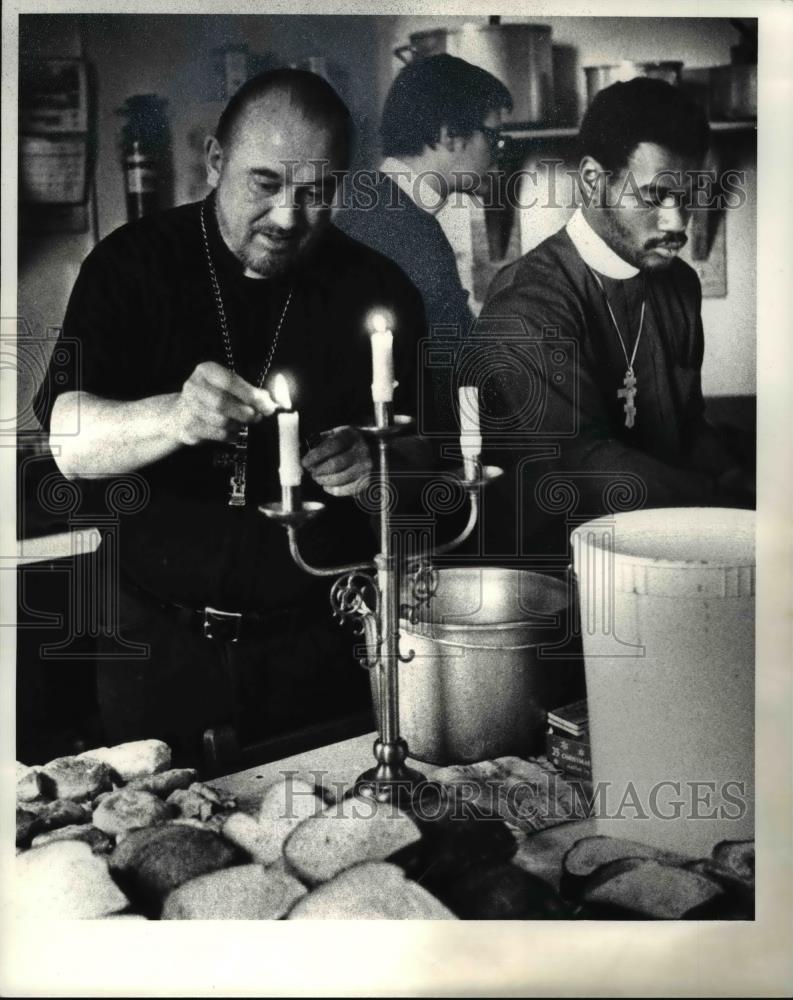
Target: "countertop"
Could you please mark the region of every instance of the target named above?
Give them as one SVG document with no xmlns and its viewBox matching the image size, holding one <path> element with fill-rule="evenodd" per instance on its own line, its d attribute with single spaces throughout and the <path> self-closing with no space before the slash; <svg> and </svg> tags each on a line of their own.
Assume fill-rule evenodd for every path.
<svg viewBox="0 0 793 1000">
<path fill-rule="evenodd" d="M 255 813 L 268 786 L 283 779 L 285 772 L 293 772 L 294 776 L 338 791 L 337 798 L 352 786 L 360 773 L 373 764 L 372 747 L 376 733 L 366 734 L 212 780 L 212 785 L 234 796 L 240 809 L 245 812 Z M 595 834 L 595 820 L 588 819 L 566 822 L 531 834 L 509 824 L 519 844 L 513 863 L 541 878 L 554 888 L 558 888 L 563 856 L 577 840 Z M 441 768 L 423 762 L 408 760 L 409 765 L 424 772 L 430 780 Z"/>
</svg>

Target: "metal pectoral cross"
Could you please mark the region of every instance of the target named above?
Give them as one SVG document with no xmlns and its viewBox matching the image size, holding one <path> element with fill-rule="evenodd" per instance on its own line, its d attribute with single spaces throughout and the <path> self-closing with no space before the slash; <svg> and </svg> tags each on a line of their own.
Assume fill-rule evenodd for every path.
<svg viewBox="0 0 793 1000">
<path fill-rule="evenodd" d="M 618 399 L 624 399 L 625 403 L 623 409 L 626 415 L 625 420 L 625 426 L 631 429 L 634 425 L 637 411 L 634 401 L 637 391 L 637 381 L 632 369 L 628 368 L 623 381 L 624 388 L 617 390 Z"/>
<path fill-rule="evenodd" d="M 248 429 L 245 425 L 240 431 L 236 442 L 233 458 L 233 471 L 230 480 L 231 491 L 229 501 L 229 507 L 244 507 L 246 503 L 247 450 L 248 446 Z"/>
<path fill-rule="evenodd" d="M 231 489 L 229 496 L 228 507 L 244 507 L 246 503 L 247 447 L 248 443 L 248 427 L 242 427 L 234 447 L 234 454 L 224 454 L 216 455 L 214 464 L 219 467 L 232 468 L 232 474 L 229 481 Z"/>
</svg>

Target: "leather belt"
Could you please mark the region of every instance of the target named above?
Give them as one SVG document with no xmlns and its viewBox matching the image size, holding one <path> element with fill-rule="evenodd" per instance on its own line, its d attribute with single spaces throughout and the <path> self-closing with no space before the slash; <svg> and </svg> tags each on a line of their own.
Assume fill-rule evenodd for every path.
<svg viewBox="0 0 793 1000">
<path fill-rule="evenodd" d="M 301 606 L 262 612 L 237 612 L 208 606 L 196 608 L 164 600 L 129 580 L 125 578 L 124 586 L 137 596 L 172 616 L 181 624 L 200 631 L 206 639 L 235 643 L 242 639 L 256 638 L 280 632 L 292 632 L 310 617 L 310 610 Z"/>
<path fill-rule="evenodd" d="M 207 606 L 192 612 L 201 619 L 201 626 L 204 637 L 211 640 L 215 639 L 233 643 L 238 642 L 240 638 L 252 638 L 283 631 L 291 632 L 295 630 L 300 619 L 300 609 L 281 609 L 268 613 L 247 613 L 233 612 Z"/>
</svg>

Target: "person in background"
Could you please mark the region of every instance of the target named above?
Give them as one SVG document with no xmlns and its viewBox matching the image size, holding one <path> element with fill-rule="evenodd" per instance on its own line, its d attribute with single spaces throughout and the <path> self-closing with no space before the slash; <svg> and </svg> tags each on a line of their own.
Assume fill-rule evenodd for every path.
<svg viewBox="0 0 793 1000">
<path fill-rule="evenodd" d="M 508 475 L 488 495 L 487 553 L 510 557 L 558 555 L 565 566 L 570 527 L 591 517 L 633 507 L 752 506 L 754 501 L 753 474 L 743 467 L 707 421 L 700 381 L 704 347 L 700 283 L 696 272 L 680 258 L 693 198 L 693 173 L 700 169 L 709 144 L 709 126 L 700 109 L 679 89 L 659 80 L 640 78 L 603 89 L 593 101 L 580 128 L 578 180 L 581 204 L 565 227 L 496 275 L 471 340 L 467 370 L 479 373 L 486 460 L 506 467 Z"/>
<path fill-rule="evenodd" d="M 430 337 L 440 328 L 456 330 L 459 337 L 465 336 L 474 318 L 468 303 L 469 293 L 462 287 L 454 252 L 436 216 L 452 193 L 477 190 L 495 159 L 503 114 L 512 108 L 512 98 L 506 87 L 490 73 L 459 58 L 444 54 L 414 61 L 399 72 L 385 100 L 380 126 L 383 158 L 372 183 L 351 185 L 350 196 L 334 221 L 345 232 L 396 261 L 422 295 Z M 454 430 L 448 370 L 442 370 L 433 383 L 436 416 L 450 432 Z"/>
<path fill-rule="evenodd" d="M 83 263 L 64 318 L 63 338 L 80 342 L 82 367 L 72 383 L 45 382 L 35 403 L 61 472 L 88 491 L 97 480 L 117 479 L 141 497 L 138 510 L 123 517 L 118 530 L 120 581 L 108 578 L 110 612 L 98 650 L 98 700 L 107 742 L 156 737 L 172 743 L 176 761 L 197 762 L 205 729 L 229 727 L 242 742 L 276 736 L 351 713 L 369 705 L 368 680 L 352 659 L 350 639 L 331 620 L 327 580 L 310 577 L 292 562 L 283 528 L 259 514 L 258 505 L 280 499 L 278 432 L 270 393 L 275 372 L 287 376 L 303 439 L 316 442 L 302 457 L 305 496 L 326 502 L 327 512 L 300 533 L 304 556 L 319 566 L 347 563 L 375 549 L 367 515 L 351 498 L 372 469 L 371 450 L 355 426 L 371 422 L 372 359 L 367 330 L 373 310 L 387 311 L 393 330 L 399 412 L 415 413 L 415 357 L 424 326 L 421 298 L 395 264 L 340 232 L 330 222 L 336 182 L 348 165 L 352 132 L 349 111 L 332 88 L 315 74 L 283 68 L 250 79 L 231 99 L 205 148 L 209 197 L 121 227 L 99 243 Z M 119 657 L 119 639 L 138 648 Z M 403 456 L 417 443 L 405 438 Z"/>
</svg>

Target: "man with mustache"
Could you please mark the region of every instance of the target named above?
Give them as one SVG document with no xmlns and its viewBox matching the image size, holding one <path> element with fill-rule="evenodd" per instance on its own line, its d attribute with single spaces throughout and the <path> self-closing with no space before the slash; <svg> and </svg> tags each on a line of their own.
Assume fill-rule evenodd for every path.
<svg viewBox="0 0 793 1000">
<path fill-rule="evenodd" d="M 684 243 L 693 194 L 692 173 L 700 169 L 709 143 L 709 125 L 699 109 L 679 89 L 658 80 L 640 78 L 603 89 L 591 104 L 580 129 L 578 183 L 582 204 L 564 228 L 497 275 L 467 351 L 466 381 L 479 381 L 487 459 L 505 467 L 509 475 L 492 489 L 487 537 L 492 554 L 566 553 L 571 517 L 584 519 L 627 507 L 752 505 L 752 482 L 705 419 L 700 373 L 704 349 L 699 278 L 677 255 Z"/>
<path fill-rule="evenodd" d="M 373 552 L 368 515 L 351 498 L 373 467 L 369 448 L 356 426 L 372 422 L 372 360 L 367 327 L 373 309 L 387 315 L 393 332 L 397 412 L 414 413 L 416 343 L 424 331 L 420 296 L 394 264 L 333 228 L 329 218 L 336 185 L 349 163 L 352 126 L 348 110 L 329 84 L 311 73 L 277 69 L 249 80 L 233 97 L 205 145 L 209 198 L 148 217 L 110 233 L 84 261 L 65 315 L 64 338 L 80 341 L 82 366 L 76 383 L 44 385 L 36 407 L 62 472 L 88 492 L 94 482 L 131 474 L 141 502 L 118 526 L 120 618 L 110 612 L 99 641 L 98 699 L 107 742 L 156 737 L 169 741 L 181 762 L 199 762 L 203 730 L 231 725 L 241 742 L 287 733 L 369 707 L 368 681 L 352 659 L 350 642 L 330 618 L 327 580 L 309 576 L 294 564 L 283 528 L 259 514 L 258 505 L 280 499 L 278 433 L 269 389 L 276 372 L 288 376 L 304 442 L 304 495 L 325 502 L 327 512 L 301 533 L 304 556 L 318 566 L 345 564 Z M 115 600 L 116 578 L 105 581 Z"/>
</svg>

